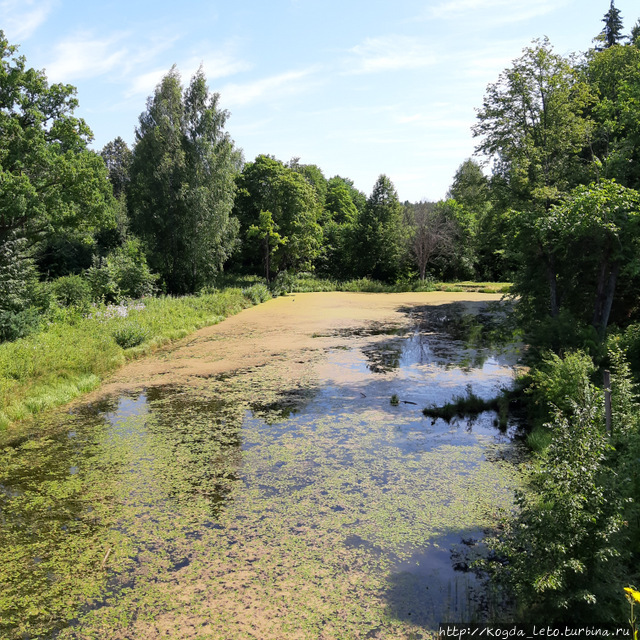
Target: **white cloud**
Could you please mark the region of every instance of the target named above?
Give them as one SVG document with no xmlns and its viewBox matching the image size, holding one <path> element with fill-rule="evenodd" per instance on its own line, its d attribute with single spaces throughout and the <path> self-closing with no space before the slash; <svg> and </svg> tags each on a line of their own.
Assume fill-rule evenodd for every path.
<svg viewBox="0 0 640 640">
<path fill-rule="evenodd" d="M 385 36 L 387 37 L 368 38 L 361 44 L 356 46 L 349 50 L 352 55 L 347 73 L 368 73 L 406 69 L 414 69 L 426 67 L 435 64 L 437 58 L 433 51 L 418 38 L 406 36 Z"/>
<path fill-rule="evenodd" d="M 433 18 L 454 19 L 465 17 L 475 20 L 479 17 L 490 19 L 493 24 L 502 24 L 526 20 L 550 13 L 567 3 L 568 0 L 538 0 L 534 3 L 529 0 L 446 0 L 428 10 L 428 16 Z"/>
<path fill-rule="evenodd" d="M 287 72 L 245 84 L 229 84 L 223 87 L 220 92 L 225 105 L 234 106 L 247 104 L 261 99 L 267 96 L 280 98 L 286 95 L 291 95 L 302 92 L 308 87 L 308 83 L 303 81 L 309 78 L 314 69 L 304 70 Z"/>
<path fill-rule="evenodd" d="M 17 44 L 29 38 L 46 19 L 53 7 L 53 0 L 47 0 L 41 1 L 35 0 L 2 0 L 0 3 L 0 14 L 2 17 L 2 27 L 10 39 L 15 41 Z"/>
<path fill-rule="evenodd" d="M 121 43 L 126 34 L 116 34 L 101 40 L 96 40 L 88 34 L 83 34 L 57 44 L 55 48 L 55 57 L 51 64 L 47 65 L 47 76 L 54 81 L 62 81 L 66 82 L 80 78 L 94 77 L 102 75 L 123 64 L 127 58 L 129 52 Z"/>
<path fill-rule="evenodd" d="M 193 55 L 185 59 L 176 61 L 177 67 L 182 77 L 184 84 L 188 82 L 198 69 L 202 65 L 206 77 L 210 85 L 212 80 L 230 76 L 250 69 L 252 65 L 236 57 L 233 52 L 235 48 L 234 44 L 229 44 L 219 51 L 210 51 L 197 55 Z M 150 95 L 169 69 L 168 67 L 157 67 L 152 70 L 135 75 L 131 80 L 125 96 L 130 97 L 138 95 Z M 144 60 L 139 60 L 135 67 L 145 66 Z M 209 87 L 216 92 L 216 87 Z"/>
</svg>

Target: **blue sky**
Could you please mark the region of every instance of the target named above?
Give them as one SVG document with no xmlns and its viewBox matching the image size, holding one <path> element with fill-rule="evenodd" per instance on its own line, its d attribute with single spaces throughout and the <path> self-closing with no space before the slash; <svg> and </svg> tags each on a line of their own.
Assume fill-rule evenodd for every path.
<svg viewBox="0 0 640 640">
<path fill-rule="evenodd" d="M 402 200 L 443 199 L 458 166 L 473 154 L 474 144 L 470 129 L 486 88 L 534 38 L 547 36 L 560 54 L 586 50 L 602 27 L 602 19 L 610 0 L 255 0 L 226 1 L 104 0 L 100 2 L 61 0 L 0 0 L 0 27 L 32 67 L 46 70 L 50 81 L 70 83 L 78 87 L 79 111 L 94 132 L 96 150 L 119 135 L 132 145 L 138 118 L 157 82 L 176 63 L 186 84 L 201 63 L 212 90 L 221 93 L 220 105 L 231 112 L 226 127 L 248 161 L 265 152 L 285 161 L 295 157 L 319 165 L 328 178 L 337 174 L 350 178 L 368 195 L 379 174 L 386 173 L 394 183 Z M 640 16 L 637 0 L 615 0 L 628 32 Z"/>
</svg>

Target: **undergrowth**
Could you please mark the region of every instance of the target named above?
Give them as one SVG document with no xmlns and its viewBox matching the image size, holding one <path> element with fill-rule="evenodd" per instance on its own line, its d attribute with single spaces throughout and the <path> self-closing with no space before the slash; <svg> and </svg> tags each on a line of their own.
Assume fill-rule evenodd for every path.
<svg viewBox="0 0 640 640">
<path fill-rule="evenodd" d="M 135 304 L 99 305 L 92 307 L 89 313 L 67 311 L 49 322 L 40 332 L 18 340 L 0 344 L 0 428 L 6 428 L 13 422 L 62 404 L 98 386 L 103 378 L 130 359 L 142 356 L 171 341 L 182 338 L 198 329 L 218 322 L 265 298 L 265 291 L 243 290 L 237 288 L 195 296 L 147 298 Z"/>
</svg>

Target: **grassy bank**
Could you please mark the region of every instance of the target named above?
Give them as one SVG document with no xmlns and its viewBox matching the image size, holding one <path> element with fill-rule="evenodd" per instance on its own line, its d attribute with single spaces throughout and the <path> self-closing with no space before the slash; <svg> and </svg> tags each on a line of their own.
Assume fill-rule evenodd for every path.
<svg viewBox="0 0 640 640">
<path fill-rule="evenodd" d="M 79 395 L 97 387 L 105 376 L 119 367 L 129 359 L 145 355 L 162 345 L 181 338 L 202 327 L 213 324 L 269 297 L 266 287 L 256 285 L 244 290 L 233 288 L 215 293 L 177 298 L 169 297 L 148 298 L 128 305 L 95 306 L 89 311 L 66 309 L 54 319 L 47 322 L 40 332 L 19 340 L 0 344 L 0 428 L 5 428 L 14 422 L 67 402 Z"/>
<path fill-rule="evenodd" d="M 220 290 L 195 296 L 147 298 L 139 302 L 117 305 L 98 305 L 88 309 L 67 308 L 48 318 L 39 332 L 15 341 L 0 344 L 0 429 L 5 429 L 11 424 L 65 403 L 97 387 L 106 376 L 130 359 L 146 355 L 158 347 L 183 337 L 202 327 L 218 323 L 224 318 L 278 294 L 325 291 L 343 291 L 384 293 L 411 291 L 478 291 L 492 293 L 508 291 L 508 283 L 408 283 L 389 285 L 364 278 L 343 283 L 320 279 L 308 274 L 286 275 L 275 280 L 269 290 L 262 279 L 254 276 L 226 278 L 220 282 Z"/>
</svg>

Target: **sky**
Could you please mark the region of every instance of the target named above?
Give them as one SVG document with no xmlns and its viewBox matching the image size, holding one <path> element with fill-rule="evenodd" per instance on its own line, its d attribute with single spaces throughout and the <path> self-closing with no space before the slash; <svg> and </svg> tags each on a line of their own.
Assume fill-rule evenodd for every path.
<svg viewBox="0 0 640 640">
<path fill-rule="evenodd" d="M 471 131 L 486 88 L 536 38 L 548 37 L 559 55 L 586 51 L 603 26 L 602 20 L 611 0 L 246 0 L 237 2 L 214 0 L 101 0 L 0 0 L 0 28 L 33 68 L 46 70 L 48 80 L 77 86 L 78 116 L 83 117 L 94 132 L 93 148 L 98 150 L 119 135 L 132 146 L 138 119 L 157 84 L 175 63 L 185 85 L 202 64 L 210 89 L 220 94 L 220 106 L 230 112 L 226 128 L 248 162 L 265 153 L 286 162 L 296 156 L 302 163 L 319 165 L 327 178 L 337 175 L 350 178 L 367 196 L 381 173 L 392 179 L 401 201 L 438 200 L 444 198 L 459 165 L 473 154 L 476 143 Z M 637 0 L 616 0 L 627 34 L 640 15 Z"/>
</svg>

